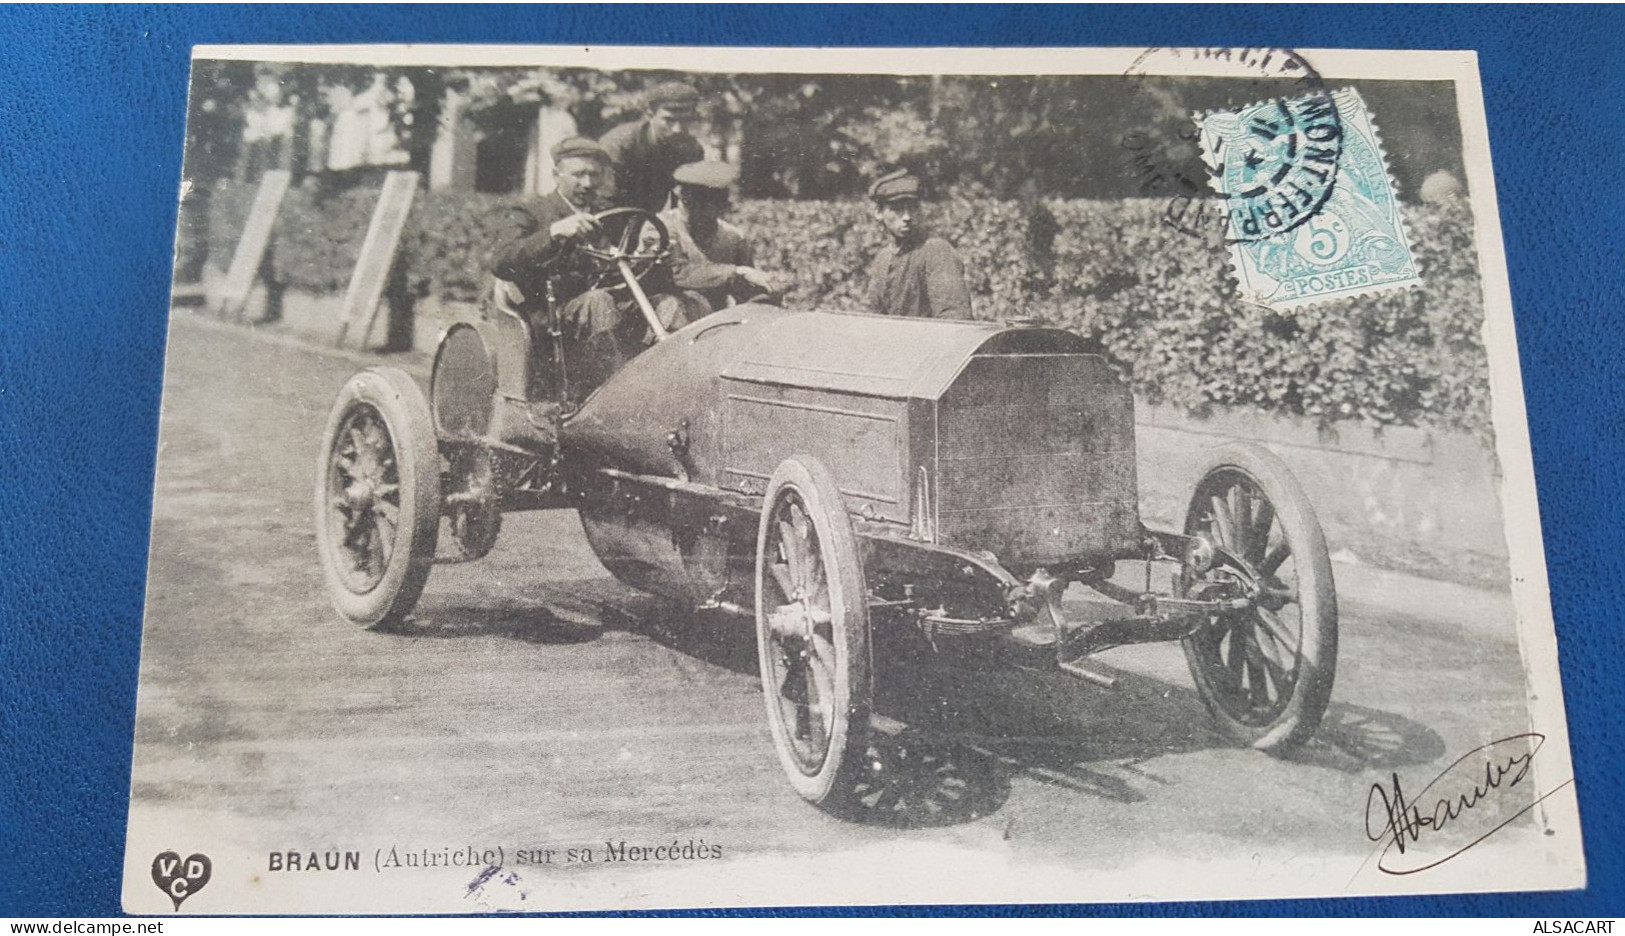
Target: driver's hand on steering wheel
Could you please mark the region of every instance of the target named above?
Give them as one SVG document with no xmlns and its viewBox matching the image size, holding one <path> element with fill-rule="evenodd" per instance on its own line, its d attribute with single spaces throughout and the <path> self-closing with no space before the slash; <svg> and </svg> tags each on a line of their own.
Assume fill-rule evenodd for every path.
<svg viewBox="0 0 1625 936">
<path fill-rule="evenodd" d="M 765 293 L 773 293 L 777 291 L 775 283 L 768 273 L 753 267 L 745 266 L 737 266 L 735 270 L 735 276 L 749 285 Z"/>
<path fill-rule="evenodd" d="M 596 217 L 588 214 L 575 214 L 554 223 L 549 230 L 550 236 L 578 241 L 589 240 L 595 237 L 601 232 L 602 226 Z"/>
</svg>

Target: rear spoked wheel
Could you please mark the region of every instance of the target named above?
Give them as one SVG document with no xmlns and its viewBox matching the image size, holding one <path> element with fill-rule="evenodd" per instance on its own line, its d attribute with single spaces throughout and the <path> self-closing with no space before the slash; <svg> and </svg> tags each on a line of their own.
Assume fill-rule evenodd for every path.
<svg viewBox="0 0 1625 936">
<path fill-rule="evenodd" d="M 1214 450 L 1193 495 L 1185 521 L 1185 534 L 1203 537 L 1214 546 L 1214 557 L 1198 566 L 1188 560 L 1180 575 L 1180 591 L 1190 598 L 1246 599 L 1243 607 L 1213 615 L 1183 643 L 1198 693 L 1220 727 L 1243 744 L 1273 753 L 1285 753 L 1304 743 L 1318 727 L 1332 692 L 1337 652 L 1337 610 L 1334 578 L 1324 536 L 1309 500 L 1285 464 L 1267 450 L 1254 445 L 1233 445 Z"/>
<path fill-rule="evenodd" d="M 868 605 L 861 559 L 851 521 L 832 475 L 818 462 L 805 456 L 785 460 L 770 479 L 759 529 L 756 571 L 756 613 L 759 660 L 769 724 L 780 763 L 795 790 L 810 802 L 831 810 L 844 804 L 854 790 L 867 747 L 872 688 Z"/>
<path fill-rule="evenodd" d="M 448 450 L 449 476 L 455 502 L 444 507 L 451 548 L 442 560 L 450 562 L 462 562 L 478 560 L 488 554 L 497 541 L 501 530 L 501 512 L 498 506 L 497 482 L 493 455 L 490 449 L 479 445 L 461 445 Z"/>
</svg>

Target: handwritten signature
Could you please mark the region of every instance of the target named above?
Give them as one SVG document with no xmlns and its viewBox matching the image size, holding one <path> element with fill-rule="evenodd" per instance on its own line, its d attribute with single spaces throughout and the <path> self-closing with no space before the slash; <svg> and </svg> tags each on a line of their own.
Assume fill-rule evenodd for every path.
<svg viewBox="0 0 1625 936">
<path fill-rule="evenodd" d="M 1431 869 L 1471 849 L 1571 782 L 1563 783 L 1443 857 L 1427 856 L 1427 862 L 1411 868 L 1389 857 L 1392 851 L 1403 857 L 1427 835 L 1438 832 L 1453 824 L 1466 822 L 1467 815 L 1497 790 L 1517 786 L 1529 776 L 1533 759 L 1546 740 L 1544 734 L 1529 732 L 1492 741 L 1468 752 L 1449 765 L 1412 798 L 1406 795 L 1397 772 L 1391 775 L 1391 784 L 1373 783 L 1368 792 L 1365 815 L 1366 835 L 1371 842 L 1384 843 L 1377 868 L 1390 875 L 1408 875 Z"/>
</svg>

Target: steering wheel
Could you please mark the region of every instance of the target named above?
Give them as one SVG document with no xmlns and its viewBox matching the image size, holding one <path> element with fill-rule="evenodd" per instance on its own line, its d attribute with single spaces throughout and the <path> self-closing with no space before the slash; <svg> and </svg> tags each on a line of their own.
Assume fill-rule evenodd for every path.
<svg viewBox="0 0 1625 936">
<path fill-rule="evenodd" d="M 618 223 L 625 223 L 619 241 L 611 246 L 585 244 L 576 248 L 583 254 L 593 259 L 601 268 L 599 286 L 612 274 L 621 273 L 623 278 L 641 279 L 669 254 L 671 242 L 670 231 L 656 214 L 639 208 L 621 207 L 597 213 L 592 217 L 607 231 Z M 645 227 L 651 227 L 658 236 L 658 243 L 651 251 L 644 248 L 642 235 Z M 612 285 L 608 288 L 630 288 L 630 283 Z"/>
</svg>

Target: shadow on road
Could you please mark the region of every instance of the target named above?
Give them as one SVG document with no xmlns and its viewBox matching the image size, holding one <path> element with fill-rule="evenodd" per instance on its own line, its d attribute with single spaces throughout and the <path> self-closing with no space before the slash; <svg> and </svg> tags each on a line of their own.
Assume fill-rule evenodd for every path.
<svg viewBox="0 0 1625 936">
<path fill-rule="evenodd" d="M 905 829 L 949 826 L 977 820 L 998 811 L 1008 798 L 1013 771 L 993 753 L 949 740 L 936 739 L 906 728 L 895 735 L 877 729 L 865 759 L 864 770 L 844 802 L 831 811 L 841 818 L 868 825 Z"/>
<path fill-rule="evenodd" d="M 602 629 L 590 625 L 559 619 L 547 608 L 531 607 L 504 608 L 487 605 L 441 605 L 434 609 L 432 614 L 414 617 L 394 625 L 381 625 L 374 628 L 377 633 L 416 638 L 454 639 L 481 636 L 495 636 L 540 645 L 576 644 L 597 640 Z"/>
<path fill-rule="evenodd" d="M 907 726 L 884 742 L 884 748 L 902 752 L 882 764 L 893 776 L 868 779 L 868 784 L 887 793 L 861 797 L 869 809 L 853 818 L 884 825 L 919 826 L 972 820 L 996 810 L 1008 794 L 1011 781 L 1018 776 L 1067 791 L 1122 803 L 1141 803 L 1163 780 L 1138 765 L 1158 755 L 1225 747 L 1228 742 L 1209 728 L 1205 713 L 1193 692 L 1133 673 L 1117 672 L 1117 687 L 1107 691 L 1056 672 L 1016 667 L 979 653 L 940 653 L 909 640 L 877 649 L 876 714 Z"/>
<path fill-rule="evenodd" d="M 1295 762 L 1330 768 L 1349 773 L 1430 763 L 1446 754 L 1446 744 L 1443 738 L 1426 726 L 1397 714 L 1353 705 L 1333 703 L 1324 716 L 1321 727 L 1312 740 L 1288 759 Z"/>
<path fill-rule="evenodd" d="M 1143 766 L 1157 756 L 1235 747 L 1213 724 L 1193 689 L 1102 665 L 1118 682 L 1105 690 L 1052 670 L 1013 665 L 978 651 L 937 650 L 911 636 L 884 639 L 877 633 L 875 660 L 874 736 L 862 772 L 837 814 L 850 821 L 891 828 L 943 827 L 978 820 L 1001 809 L 1017 776 L 1064 790 L 1121 803 L 1142 803 L 1168 782 Z M 759 672 L 754 628 L 749 622 L 719 614 L 690 614 L 608 579 L 582 579 L 531 587 L 521 598 L 507 601 L 426 605 L 419 616 L 388 632 L 404 636 L 443 638 L 495 636 L 540 645 L 588 644 L 611 630 L 640 635 L 677 653 L 750 678 Z M 1350 773 L 1431 762 L 1444 754 L 1444 741 L 1428 727 L 1393 713 L 1334 702 L 1315 739 L 1288 760 Z"/>
</svg>

